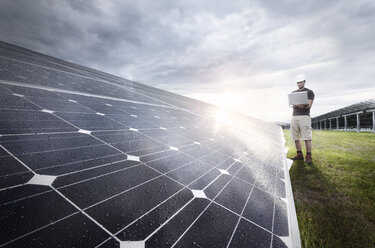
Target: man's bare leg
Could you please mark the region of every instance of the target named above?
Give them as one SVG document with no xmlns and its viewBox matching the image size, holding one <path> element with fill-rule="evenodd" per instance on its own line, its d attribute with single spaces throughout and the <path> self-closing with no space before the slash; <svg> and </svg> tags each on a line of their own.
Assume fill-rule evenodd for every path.
<svg viewBox="0 0 375 248">
<path fill-rule="evenodd" d="M 311 150 L 312 142 L 311 140 L 305 140 L 306 151 L 307 153 L 306 152 L 306 157 L 305 162 L 309 164 L 313 163 L 312 162 Z"/>
<path fill-rule="evenodd" d="M 306 150 L 307 153 L 311 153 L 312 141 L 310 140 L 305 140 L 305 144 Z"/>
<path fill-rule="evenodd" d="M 301 148 L 302 150 L 301 146 L 302 148 L 302 144 L 301 140 L 296 140 L 295 142 L 296 150 L 298 151 L 302 151 Z"/>
<path fill-rule="evenodd" d="M 297 151 L 297 156 L 293 157 L 292 160 L 303 160 L 303 154 L 301 149 L 302 145 L 302 142 L 300 140 L 296 140 L 295 143 L 295 144 Z"/>
</svg>

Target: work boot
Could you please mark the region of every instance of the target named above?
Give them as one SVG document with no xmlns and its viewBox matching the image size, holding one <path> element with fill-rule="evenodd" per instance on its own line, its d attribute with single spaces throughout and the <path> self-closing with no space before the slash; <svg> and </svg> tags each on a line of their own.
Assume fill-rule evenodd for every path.
<svg viewBox="0 0 375 248">
<path fill-rule="evenodd" d="M 296 156 L 291 159 L 293 160 L 303 160 L 304 159 L 302 151 L 297 151 L 297 155 Z"/>
<path fill-rule="evenodd" d="M 311 164 L 312 162 L 312 158 L 311 153 L 308 153 L 306 154 L 305 163 Z"/>
</svg>

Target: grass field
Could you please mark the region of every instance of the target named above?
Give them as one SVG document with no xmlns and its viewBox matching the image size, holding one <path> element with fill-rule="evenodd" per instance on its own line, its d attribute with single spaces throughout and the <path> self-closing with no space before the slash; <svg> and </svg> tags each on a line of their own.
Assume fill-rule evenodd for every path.
<svg viewBox="0 0 375 248">
<path fill-rule="evenodd" d="M 338 132 L 332 131 L 313 131 L 313 146 L 312 150 L 313 162 L 310 166 L 301 161 L 295 161 L 290 170 L 290 174 L 302 243 L 302 247 L 375 247 L 375 134 L 371 133 Z M 290 136 L 289 130 L 284 130 L 287 149 L 289 147 L 288 158 L 295 156 L 296 150 Z"/>
</svg>

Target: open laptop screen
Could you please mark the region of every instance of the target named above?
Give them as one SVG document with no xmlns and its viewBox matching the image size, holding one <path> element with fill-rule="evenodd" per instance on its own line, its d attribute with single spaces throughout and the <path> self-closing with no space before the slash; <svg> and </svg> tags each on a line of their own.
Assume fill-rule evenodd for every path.
<svg viewBox="0 0 375 248">
<path fill-rule="evenodd" d="M 303 91 L 301 92 L 296 92 L 288 94 L 289 105 L 308 104 L 308 102 L 307 91 Z"/>
</svg>

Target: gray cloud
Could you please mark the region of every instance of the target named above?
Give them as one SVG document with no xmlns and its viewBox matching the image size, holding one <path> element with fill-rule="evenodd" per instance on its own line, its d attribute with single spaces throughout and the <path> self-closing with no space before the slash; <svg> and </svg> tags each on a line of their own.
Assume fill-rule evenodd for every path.
<svg viewBox="0 0 375 248">
<path fill-rule="evenodd" d="M 0 10 L 0 34 L 1 40 L 12 43 L 141 82 L 186 94 L 194 92 L 213 92 L 221 85 L 230 84 L 237 89 L 257 89 L 269 87 L 290 88 L 295 87 L 292 81 L 296 73 L 303 72 L 309 76 L 308 84 L 316 88 L 318 95 L 333 91 L 337 94 L 354 88 L 373 89 L 375 46 L 375 33 L 372 25 L 375 21 L 375 3 L 369 0 L 347 1 L 298 1 L 294 0 L 282 1 L 197 1 L 193 0 L 175 1 L 82 1 L 26 1 L 3 0 Z"/>
</svg>

